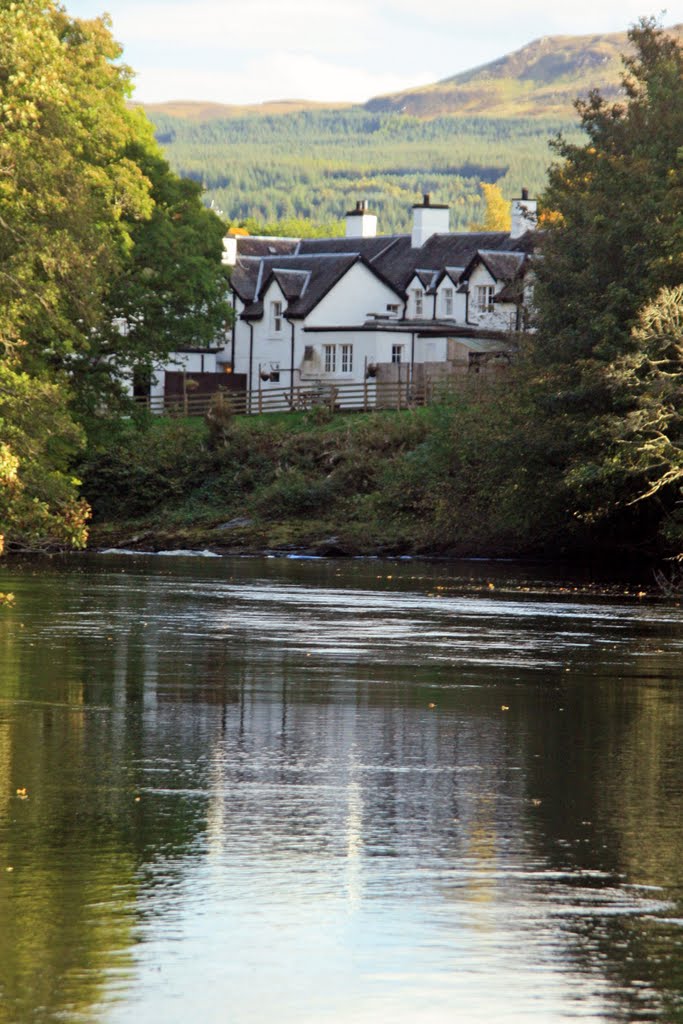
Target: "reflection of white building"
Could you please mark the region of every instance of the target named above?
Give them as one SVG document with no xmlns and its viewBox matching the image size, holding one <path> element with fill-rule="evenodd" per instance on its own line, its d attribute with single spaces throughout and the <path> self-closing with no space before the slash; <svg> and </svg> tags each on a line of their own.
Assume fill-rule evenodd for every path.
<svg viewBox="0 0 683 1024">
<path fill-rule="evenodd" d="M 479 368 L 486 363 L 506 361 L 512 349 L 512 333 L 526 327 L 530 292 L 530 268 L 535 240 L 535 204 L 524 191 L 521 199 L 513 201 L 512 232 L 449 232 L 449 207 L 432 204 L 428 194 L 413 209 L 413 228 L 410 235 L 377 236 L 376 219 L 362 202 L 346 216 L 346 238 L 301 240 L 236 239 L 231 255 L 235 261 L 231 282 L 236 316 L 231 354 L 235 372 L 246 377 L 247 387 L 287 388 L 312 382 L 361 383 L 370 364 L 390 379 L 403 364 L 406 381 L 430 371 L 437 376 Z"/>
</svg>

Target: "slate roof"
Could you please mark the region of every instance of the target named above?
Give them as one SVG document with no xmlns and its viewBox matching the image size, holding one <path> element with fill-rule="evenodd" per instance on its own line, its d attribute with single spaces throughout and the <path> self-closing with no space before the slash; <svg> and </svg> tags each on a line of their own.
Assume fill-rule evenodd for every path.
<svg viewBox="0 0 683 1024">
<path fill-rule="evenodd" d="M 277 282 L 288 303 L 292 303 L 295 299 L 299 299 L 305 290 L 310 280 L 311 275 L 311 271 L 302 269 L 294 270 L 289 270 L 275 269 L 272 274 L 273 277 Z"/>
<path fill-rule="evenodd" d="M 242 257 L 238 256 L 235 266 L 232 271 L 230 282 L 231 287 L 243 302 L 252 301 L 255 294 L 261 267 L 261 257 Z"/>
<path fill-rule="evenodd" d="M 299 239 L 259 236 L 235 236 L 237 240 L 237 257 L 266 257 L 270 255 L 287 254 L 293 253 L 299 243 Z"/>
<path fill-rule="evenodd" d="M 314 308 L 355 263 L 361 262 L 370 265 L 355 252 L 343 253 L 321 253 L 316 255 L 268 257 L 259 261 L 259 274 L 255 277 L 251 266 L 243 268 L 240 260 L 233 274 L 233 286 L 247 304 L 243 314 L 245 319 L 259 319 L 263 313 L 263 297 L 272 280 L 276 280 L 288 301 L 286 315 L 288 319 L 303 319 Z M 246 298 L 248 289 L 252 290 Z"/>
<path fill-rule="evenodd" d="M 437 286 L 446 273 L 455 284 L 462 284 L 463 274 L 476 257 L 483 259 L 497 280 L 510 280 L 524 267 L 524 259 L 534 251 L 538 235 L 530 230 L 517 239 L 504 232 L 454 232 L 433 234 L 422 247 L 412 248 L 410 234 L 351 238 L 286 240 L 282 239 L 250 239 L 256 243 L 281 243 L 284 250 L 281 255 L 247 255 L 244 246 L 250 238 L 240 238 L 238 259 L 231 280 L 233 288 L 247 306 L 244 316 L 250 319 L 262 316 L 261 299 L 265 288 L 274 275 L 288 300 L 287 317 L 304 318 L 356 261 L 361 260 L 402 297 L 416 272 L 428 291 Z M 302 272 L 309 273 L 307 284 L 301 289 Z"/>
<path fill-rule="evenodd" d="M 528 257 L 525 252 L 500 252 L 479 249 L 463 272 L 463 276 L 467 277 L 476 263 L 481 260 L 496 281 L 510 282 L 521 272 Z"/>
</svg>

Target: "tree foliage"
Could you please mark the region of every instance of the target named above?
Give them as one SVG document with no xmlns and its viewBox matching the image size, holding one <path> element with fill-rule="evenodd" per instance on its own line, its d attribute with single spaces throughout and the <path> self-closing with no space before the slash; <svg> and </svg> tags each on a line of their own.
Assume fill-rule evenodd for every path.
<svg viewBox="0 0 683 1024">
<path fill-rule="evenodd" d="M 480 185 L 485 205 L 485 216 L 483 221 L 473 223 L 469 229 L 473 231 L 511 231 L 511 215 L 510 204 L 504 197 L 498 185 L 494 183 L 489 183 L 481 181 Z"/>
<path fill-rule="evenodd" d="M 670 473 L 677 457 L 669 426 L 677 435 L 676 416 L 671 410 L 682 406 L 681 377 L 656 362 L 670 351 L 677 292 L 672 290 L 683 278 L 683 53 L 680 42 L 662 32 L 652 20 L 644 19 L 628 33 L 636 53 L 625 61 L 624 102 L 609 104 L 597 93 L 577 105 L 587 139 L 582 146 L 559 139 L 555 146 L 564 162 L 553 165 L 543 202 L 546 212 L 543 257 L 537 264 L 536 301 L 538 334 L 531 353 L 536 392 L 536 424 L 550 425 L 555 464 L 546 481 L 549 492 L 562 495 L 569 516 L 589 524 L 619 518 L 632 543 L 645 542 L 655 523 L 668 523 L 675 500 Z M 645 494 L 658 502 L 633 505 L 634 499 Z"/>
<path fill-rule="evenodd" d="M 539 363 L 572 365 L 581 373 L 591 375 L 583 360 L 609 361 L 625 349 L 639 311 L 663 287 L 679 284 L 683 276 L 683 48 L 675 38 L 667 35 L 650 20 L 643 20 L 628 33 L 636 53 L 625 61 L 624 87 L 626 102 L 609 103 L 597 92 L 576 104 L 587 140 L 581 145 L 559 138 L 554 147 L 563 160 L 552 167 L 542 205 L 555 214 L 543 243 L 543 258 L 537 269 L 536 301 L 543 344 L 538 347 Z"/>
<path fill-rule="evenodd" d="M 83 440 L 82 433 L 70 416 L 64 389 L 56 382 L 30 376 L 15 368 L 6 360 L 0 360 L 0 554 L 4 547 L 37 549 L 70 546 L 83 547 L 87 536 L 86 526 L 89 515 L 88 503 L 78 497 L 78 482 L 70 472 L 70 465 Z"/>
<path fill-rule="evenodd" d="M 120 389 L 120 370 L 148 366 L 176 346 L 209 343 L 226 320 L 226 279 L 221 263 L 223 226 L 217 217 L 203 207 L 198 185 L 177 179 L 162 157 L 144 115 L 128 108 L 131 76 L 105 17 L 88 22 L 71 18 L 56 0 L 0 0 L 0 469 L 0 528 L 12 545 L 37 547 L 84 542 L 87 507 L 77 499 L 77 485 L 68 468 L 84 436 L 74 421 L 100 409 L 108 396 Z M 126 333 L 111 329 L 114 316 L 128 325 Z"/>
<path fill-rule="evenodd" d="M 27 0 L 15 4 L 1 0 L 0 17 L 0 199 L 0 340 L 6 343 L 23 342 L 22 361 L 26 367 L 52 365 L 87 345 L 91 330 L 102 322 L 102 298 L 130 242 L 123 217 L 147 217 L 151 211 L 149 184 L 140 168 L 125 152 L 133 137 L 133 124 L 126 107 L 131 72 L 117 61 L 121 53 L 103 20 L 88 22 L 71 20 L 52 0 Z"/>
</svg>

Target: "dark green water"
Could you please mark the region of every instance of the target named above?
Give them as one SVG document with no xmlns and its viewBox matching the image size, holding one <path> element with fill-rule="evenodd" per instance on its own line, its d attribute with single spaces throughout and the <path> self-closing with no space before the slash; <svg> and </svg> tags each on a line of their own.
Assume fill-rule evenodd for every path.
<svg viewBox="0 0 683 1024">
<path fill-rule="evenodd" d="M 445 1024 L 449 1022 L 683 1022 L 683 611 L 676 607 L 560 587 L 546 574 L 488 563 L 332 562 L 100 556 L 0 570 L 0 589 L 15 592 L 15 607 L 0 611 L 0 1022 L 84 1021 L 111 1024 L 295 1024 Z"/>
</svg>

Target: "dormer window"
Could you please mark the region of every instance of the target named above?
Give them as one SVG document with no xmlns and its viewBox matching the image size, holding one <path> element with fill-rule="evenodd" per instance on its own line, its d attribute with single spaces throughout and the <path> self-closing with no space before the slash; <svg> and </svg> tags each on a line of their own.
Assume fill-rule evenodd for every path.
<svg viewBox="0 0 683 1024">
<path fill-rule="evenodd" d="M 282 332 L 283 328 L 283 304 L 279 301 L 273 301 L 271 304 L 271 325 L 273 333 L 278 334 Z"/>
<path fill-rule="evenodd" d="M 445 288 L 442 293 L 443 295 L 443 300 L 444 316 L 449 317 L 453 316 L 453 288 Z"/>
<path fill-rule="evenodd" d="M 494 285 L 480 285 L 475 288 L 475 308 L 478 313 L 493 312 L 493 307 Z"/>
<path fill-rule="evenodd" d="M 423 301 L 424 293 L 422 289 L 416 288 L 414 291 L 414 302 L 415 316 L 420 318 L 423 314 Z"/>
</svg>

